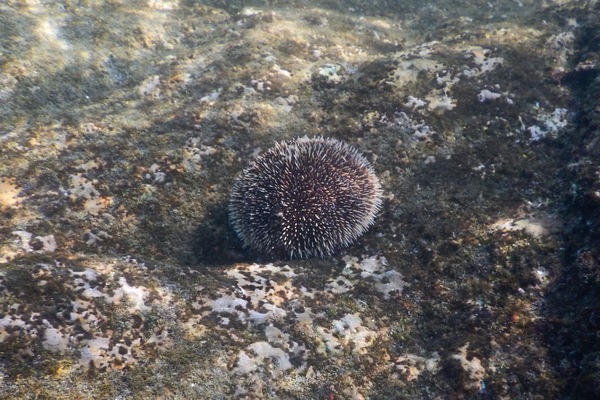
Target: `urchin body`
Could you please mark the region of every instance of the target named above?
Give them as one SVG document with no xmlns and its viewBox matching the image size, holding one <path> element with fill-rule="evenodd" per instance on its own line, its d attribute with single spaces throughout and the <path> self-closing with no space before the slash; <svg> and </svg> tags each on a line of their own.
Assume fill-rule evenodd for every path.
<svg viewBox="0 0 600 400">
<path fill-rule="evenodd" d="M 341 248 L 349 246 L 373 224 L 375 216 L 381 206 L 381 187 L 372 167 L 360 153 L 348 144 L 334 139 L 304 137 L 278 143 L 271 149 L 261 155 L 243 171 L 232 189 L 229 206 L 230 221 L 245 246 L 261 254 L 272 257 L 299 258 L 329 255 Z"/>
</svg>

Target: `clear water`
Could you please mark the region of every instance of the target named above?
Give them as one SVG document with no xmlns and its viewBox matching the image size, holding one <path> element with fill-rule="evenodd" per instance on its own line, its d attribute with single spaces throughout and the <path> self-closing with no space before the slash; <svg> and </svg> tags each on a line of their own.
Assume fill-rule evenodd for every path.
<svg viewBox="0 0 600 400">
<path fill-rule="evenodd" d="M 584 324 L 565 329 L 580 290 L 596 291 L 594 271 L 582 288 L 561 286 L 571 250 L 593 272 L 599 255 L 583 241 L 577 250 L 567 246 L 577 234 L 568 203 L 584 191 L 579 166 L 597 166 L 597 157 L 577 152 L 581 95 L 597 73 L 597 1 L 186 1 L 6 1 L 0 3 L 0 345 L 0 398 L 357 398 L 502 398 L 506 399 L 593 398 L 599 369 L 592 361 L 598 349 L 593 335 L 595 312 L 583 312 Z M 275 142 L 304 135 L 332 137 L 352 144 L 372 162 L 384 190 L 384 206 L 374 226 L 352 246 L 324 259 L 269 260 L 245 250 L 228 223 L 227 205 L 231 186 L 242 169 Z M 598 307 L 593 294 L 583 308 Z M 573 303 L 557 311 L 562 300 Z"/>
</svg>

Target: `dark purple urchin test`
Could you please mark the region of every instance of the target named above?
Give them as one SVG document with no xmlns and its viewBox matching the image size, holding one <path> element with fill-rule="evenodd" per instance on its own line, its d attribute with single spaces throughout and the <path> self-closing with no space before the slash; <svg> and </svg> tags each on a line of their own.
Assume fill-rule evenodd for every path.
<svg viewBox="0 0 600 400">
<path fill-rule="evenodd" d="M 280 142 L 257 158 L 241 174 L 233 186 L 229 206 L 229 216 L 232 225 L 246 247 L 266 256 L 276 258 L 304 258 L 314 256 L 326 256 L 341 248 L 349 246 L 373 224 L 375 216 L 381 207 L 381 186 L 370 163 L 353 147 L 343 142 L 333 139 L 303 137 L 293 140 Z"/>
</svg>

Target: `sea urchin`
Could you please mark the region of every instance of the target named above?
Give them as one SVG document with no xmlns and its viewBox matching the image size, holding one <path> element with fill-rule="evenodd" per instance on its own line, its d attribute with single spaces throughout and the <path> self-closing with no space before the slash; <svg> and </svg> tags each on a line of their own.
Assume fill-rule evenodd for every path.
<svg viewBox="0 0 600 400">
<path fill-rule="evenodd" d="M 374 218 L 381 206 L 381 186 L 370 163 L 355 149 L 346 143 L 333 139 L 303 137 L 278 143 L 251 163 L 241 174 L 233 186 L 229 206 L 230 221 L 245 246 L 261 254 L 272 257 L 298 258 L 329 255 L 338 249 L 348 246 L 374 223 Z"/>
</svg>

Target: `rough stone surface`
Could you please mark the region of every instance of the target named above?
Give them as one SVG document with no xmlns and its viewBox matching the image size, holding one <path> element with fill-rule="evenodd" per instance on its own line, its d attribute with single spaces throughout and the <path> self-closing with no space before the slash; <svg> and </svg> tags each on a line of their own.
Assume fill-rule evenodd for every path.
<svg viewBox="0 0 600 400">
<path fill-rule="evenodd" d="M 0 399 L 309 398 L 600 399 L 600 295 L 600 73 L 600 4 L 596 1 L 335 1 L 172 1 L 57 2 L 32 0 L 0 2 Z M 382 184 L 384 202 L 376 224 L 350 247 L 327 258 L 267 263 L 246 253 L 228 223 L 227 204 L 231 187 L 242 168 L 273 143 L 306 134 L 340 139 L 357 148 L 372 164 Z"/>
</svg>

